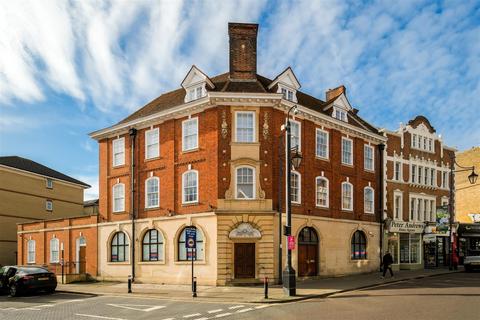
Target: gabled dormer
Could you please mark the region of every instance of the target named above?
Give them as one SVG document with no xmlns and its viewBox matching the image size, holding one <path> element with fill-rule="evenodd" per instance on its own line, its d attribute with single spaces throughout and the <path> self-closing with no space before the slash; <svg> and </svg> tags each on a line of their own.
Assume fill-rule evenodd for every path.
<svg viewBox="0 0 480 320">
<path fill-rule="evenodd" d="M 298 101 L 296 95 L 297 91 L 301 86 L 293 72 L 291 68 L 289 67 L 275 78 L 272 82 L 268 87 L 268 89 L 275 89 L 275 93 L 282 93 L 284 99 L 297 103 Z"/>
<path fill-rule="evenodd" d="M 180 85 L 185 89 L 186 92 L 184 100 L 185 103 L 193 101 L 201 98 L 207 96 L 207 89 L 214 89 L 215 87 L 213 83 L 205 73 L 204 73 L 194 65 L 193 65 Z"/>
<path fill-rule="evenodd" d="M 334 89 L 329 89 L 326 93 L 326 105 L 324 108 L 325 111 L 331 110 L 331 116 L 337 119 L 348 123 L 348 112 L 354 110 L 347 98 L 345 86 L 342 85 Z"/>
</svg>

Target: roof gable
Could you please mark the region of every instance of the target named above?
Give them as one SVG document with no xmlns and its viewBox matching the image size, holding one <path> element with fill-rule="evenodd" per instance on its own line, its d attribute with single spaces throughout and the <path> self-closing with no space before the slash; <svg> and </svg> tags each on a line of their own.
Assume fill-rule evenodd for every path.
<svg viewBox="0 0 480 320">
<path fill-rule="evenodd" d="M 340 95 L 328 102 L 327 103 L 327 107 L 326 105 L 325 110 L 327 110 L 332 107 L 334 107 L 342 109 L 346 111 L 352 111 L 353 109 L 348 99 L 345 94 L 346 93 L 341 93 Z"/>
<path fill-rule="evenodd" d="M 290 67 L 286 69 L 272 81 L 268 87 L 268 89 L 272 89 L 275 85 L 280 84 L 284 85 L 295 90 L 299 90 L 301 86 L 295 75 Z"/>
<path fill-rule="evenodd" d="M 185 77 L 181 84 L 181 86 L 185 89 L 192 86 L 205 82 L 213 89 L 215 86 L 208 76 L 199 69 L 194 65 L 193 65 Z"/>
</svg>

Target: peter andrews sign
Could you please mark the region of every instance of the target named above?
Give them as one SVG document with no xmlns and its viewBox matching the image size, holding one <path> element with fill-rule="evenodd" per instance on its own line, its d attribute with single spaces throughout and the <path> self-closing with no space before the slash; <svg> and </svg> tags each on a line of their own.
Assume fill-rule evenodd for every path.
<svg viewBox="0 0 480 320">
<path fill-rule="evenodd" d="M 389 226 L 388 229 L 389 232 L 408 233 L 423 233 L 424 228 L 424 224 L 422 223 L 411 222 L 395 221 L 391 221 Z"/>
</svg>

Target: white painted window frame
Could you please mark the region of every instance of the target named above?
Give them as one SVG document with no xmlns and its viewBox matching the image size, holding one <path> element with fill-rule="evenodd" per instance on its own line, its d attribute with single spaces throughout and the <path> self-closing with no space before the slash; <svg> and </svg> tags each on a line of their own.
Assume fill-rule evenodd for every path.
<svg viewBox="0 0 480 320">
<path fill-rule="evenodd" d="M 344 166 L 345 165 L 353 166 L 354 160 L 354 154 L 353 149 L 354 151 L 353 139 L 348 138 L 346 137 L 342 137 L 341 140 L 341 162 Z M 344 156 L 343 156 L 345 151 L 344 148 L 344 141 L 350 141 L 350 152 L 351 156 L 350 159 L 350 163 L 348 163 L 344 162 Z"/>
<path fill-rule="evenodd" d="M 329 179 L 323 176 L 317 176 L 315 180 L 315 201 L 316 207 L 323 208 L 329 208 Z M 318 202 L 318 181 L 321 180 L 322 180 L 326 182 L 326 205 L 320 205 Z"/>
<path fill-rule="evenodd" d="M 47 201 L 46 199 L 45 206 L 46 210 L 49 211 L 53 211 L 53 201 L 49 199 Z"/>
<path fill-rule="evenodd" d="M 160 155 L 160 143 L 159 128 L 155 128 L 145 131 L 145 159 L 151 159 L 158 158 Z M 149 143 L 149 138 L 151 134 L 155 134 L 156 132 L 157 138 L 157 142 L 155 143 Z M 154 155 L 150 155 L 148 154 L 149 146 L 155 145 L 156 143 L 157 147 L 155 149 L 155 153 Z"/>
<path fill-rule="evenodd" d="M 393 206 L 393 216 L 394 220 L 401 221 L 403 221 L 403 193 L 400 191 L 394 191 Z M 399 200 L 399 204 L 398 209 L 399 214 L 398 217 L 396 216 L 397 210 L 397 205 L 396 200 L 398 196 Z"/>
<path fill-rule="evenodd" d="M 50 244 L 50 263 L 58 263 L 60 259 L 59 257 L 60 249 L 59 239 L 57 238 L 52 238 L 50 241 L 49 246 Z M 56 260 L 54 257 L 54 252 L 58 253 L 57 254 Z M 57 250 L 54 250 L 55 249 Z"/>
<path fill-rule="evenodd" d="M 124 165 L 125 165 L 125 137 L 119 137 L 121 138 L 114 139 L 112 142 L 112 163 L 113 167 L 118 167 Z M 123 155 L 121 160 L 119 160 L 119 164 L 115 162 L 117 153 L 118 154 L 122 154 Z M 116 152 L 116 145 L 118 144 L 121 143 L 122 145 L 121 151 L 120 152 Z"/>
<path fill-rule="evenodd" d="M 36 253 L 36 244 L 35 240 L 31 239 L 27 241 L 27 263 L 29 264 L 33 264 L 35 263 Z"/>
<path fill-rule="evenodd" d="M 291 174 L 296 176 L 298 182 L 298 186 L 297 191 L 298 189 L 298 194 L 297 201 L 292 201 L 294 200 L 290 201 L 295 204 L 301 204 L 301 196 L 302 190 L 301 185 L 302 187 L 301 180 L 301 174 L 297 171 L 291 171 Z M 291 194 L 293 194 L 293 183 L 292 185 L 292 189 Z"/>
<path fill-rule="evenodd" d="M 364 170 L 369 171 L 374 171 L 375 169 L 375 156 L 374 152 L 375 150 L 373 146 L 366 144 L 364 146 Z M 369 149 L 371 150 L 372 160 L 372 166 L 371 168 L 367 168 L 367 165 L 366 150 Z"/>
<path fill-rule="evenodd" d="M 247 200 L 245 201 L 251 200 L 255 200 L 256 198 L 256 168 L 252 166 L 246 165 L 241 165 L 235 168 L 235 199 L 240 200 Z M 238 195 L 238 170 L 244 168 L 246 168 L 252 170 L 253 184 L 253 190 L 252 194 L 253 194 L 252 198 L 239 198 Z"/>
<path fill-rule="evenodd" d="M 182 121 L 182 151 L 190 151 L 198 149 L 199 135 L 199 126 L 198 117 L 193 117 Z M 189 135 L 190 136 L 195 136 L 195 144 L 192 146 L 186 146 L 186 137 L 187 139 L 186 130 L 186 126 L 191 123 L 195 123 L 195 134 Z"/>
<path fill-rule="evenodd" d="M 256 116 L 256 112 L 254 111 L 235 111 L 235 142 L 240 143 L 255 143 L 257 142 L 256 133 L 256 122 L 257 124 Z M 238 119 L 240 114 L 249 114 L 253 116 L 253 122 L 252 141 L 239 141 L 238 132 L 239 127 L 238 124 Z"/>
<path fill-rule="evenodd" d="M 298 139 L 298 152 L 301 152 L 302 140 L 302 127 L 301 122 L 296 120 L 290 119 L 290 123 L 291 141 L 291 148 L 295 148 L 295 147 L 292 142 L 294 136 L 293 134 L 293 128 L 292 124 L 294 125 L 298 125 L 298 137 L 295 135 Z"/>
<path fill-rule="evenodd" d="M 364 188 L 364 212 L 368 214 L 374 214 L 375 210 L 375 192 L 373 188 L 369 186 L 368 186 Z M 367 205 L 366 196 L 367 190 L 370 191 L 371 191 L 372 197 L 372 210 L 370 211 L 367 210 Z"/>
<path fill-rule="evenodd" d="M 158 208 L 160 205 L 160 181 L 159 177 L 153 176 L 145 180 L 145 208 L 149 209 L 154 208 Z M 158 190 L 156 193 L 157 193 L 158 201 L 157 205 L 150 206 L 148 200 L 149 194 L 155 194 L 153 193 L 149 193 L 148 190 L 148 183 L 151 181 L 155 181 L 157 182 Z"/>
<path fill-rule="evenodd" d="M 112 212 L 116 213 L 117 212 L 124 212 L 125 210 L 125 184 L 123 183 L 118 183 L 112 186 Z M 121 197 L 118 197 L 118 199 L 122 199 L 122 207 L 124 208 L 116 208 L 116 202 L 115 200 L 117 199 L 116 194 L 116 190 L 117 188 L 121 188 L 122 192 Z"/>
<path fill-rule="evenodd" d="M 322 159 L 329 159 L 329 132 L 325 130 L 319 129 L 321 128 L 317 128 L 316 129 L 315 147 L 316 149 L 316 157 Z M 319 155 L 318 143 L 319 137 L 319 133 L 324 134 L 326 134 L 326 156 Z"/>
<path fill-rule="evenodd" d="M 182 175 L 182 204 L 195 204 L 199 202 L 199 175 L 198 170 L 194 170 L 193 169 L 185 171 Z M 189 173 L 193 173 L 195 174 L 195 178 L 196 186 L 195 184 L 196 192 L 196 199 L 194 200 L 189 201 L 185 201 L 185 195 L 186 197 L 185 189 L 186 185 L 185 185 L 187 174 L 191 174 Z"/>
<path fill-rule="evenodd" d="M 341 209 L 344 211 L 353 211 L 354 205 L 354 193 L 353 184 L 349 182 L 342 182 L 341 185 Z M 350 208 L 348 208 L 344 207 L 344 196 L 345 198 L 344 189 L 344 185 L 349 185 L 351 189 L 351 195 Z"/>
</svg>

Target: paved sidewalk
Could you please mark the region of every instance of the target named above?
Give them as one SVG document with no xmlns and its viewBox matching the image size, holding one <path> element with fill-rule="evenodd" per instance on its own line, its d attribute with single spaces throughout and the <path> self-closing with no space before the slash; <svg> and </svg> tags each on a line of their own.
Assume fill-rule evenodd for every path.
<svg viewBox="0 0 480 320">
<path fill-rule="evenodd" d="M 191 285 L 174 285 L 144 284 L 136 283 L 132 285 L 132 294 L 127 294 L 127 284 L 115 282 L 76 283 L 63 285 L 58 283 L 57 291 L 87 293 L 102 295 L 107 294 L 145 296 L 175 300 L 190 300 L 218 302 L 253 303 L 279 303 L 306 299 L 316 297 L 326 297 L 332 294 L 342 292 L 377 286 L 382 284 L 434 276 L 455 272 L 447 269 L 430 269 L 432 270 L 397 271 L 394 278 L 387 277 L 382 280 L 379 272 L 333 278 L 327 278 L 300 280 L 297 283 L 297 296 L 289 297 L 284 294 L 281 286 L 275 285 L 270 285 L 269 292 L 269 299 L 264 299 L 264 289 L 260 286 L 251 287 L 229 286 L 224 287 L 202 286 L 197 287 L 198 298 L 192 298 Z"/>
</svg>

